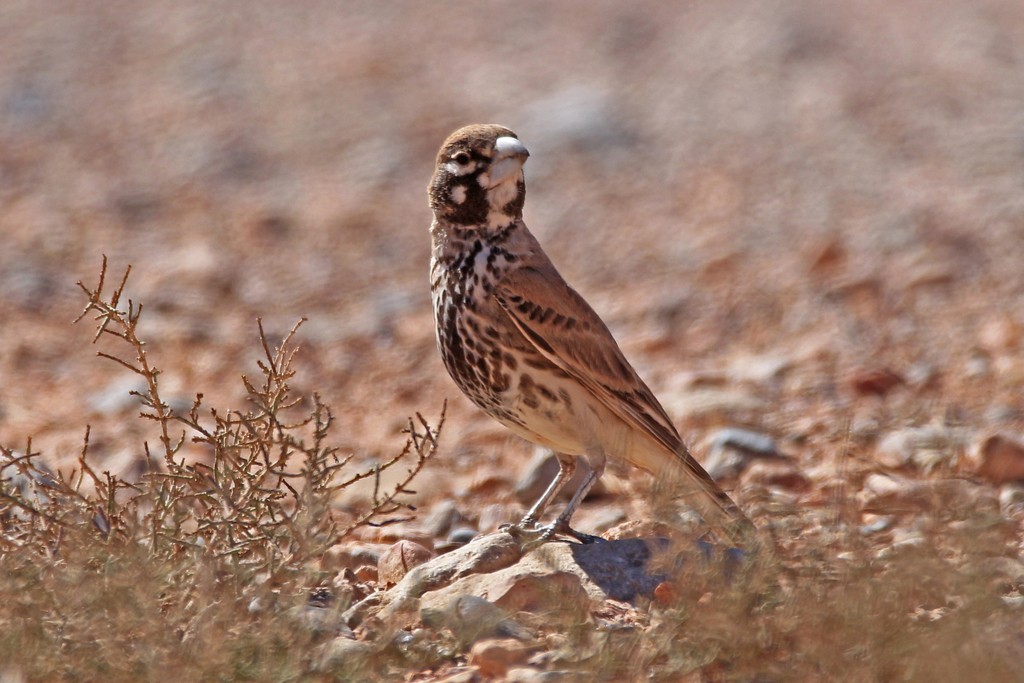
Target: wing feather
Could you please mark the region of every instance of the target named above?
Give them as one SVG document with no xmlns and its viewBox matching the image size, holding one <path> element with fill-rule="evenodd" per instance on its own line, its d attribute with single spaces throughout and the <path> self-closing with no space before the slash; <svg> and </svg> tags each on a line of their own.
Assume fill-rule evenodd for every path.
<svg viewBox="0 0 1024 683">
<path fill-rule="evenodd" d="M 694 501 L 705 519 L 724 528 L 734 540 L 746 538 L 753 527 L 736 505 L 687 450 L 670 419 L 651 391 L 628 362 L 605 324 L 581 296 L 567 284 L 547 258 L 512 269 L 502 280 L 495 291 L 496 299 L 520 332 L 542 355 L 576 380 L 614 414 L 633 427 L 648 435 L 680 464 L 705 497 L 704 501 Z"/>
</svg>

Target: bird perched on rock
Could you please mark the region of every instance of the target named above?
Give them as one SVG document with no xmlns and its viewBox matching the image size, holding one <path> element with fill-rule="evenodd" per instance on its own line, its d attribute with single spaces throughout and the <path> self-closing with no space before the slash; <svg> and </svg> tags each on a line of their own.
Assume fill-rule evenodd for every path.
<svg viewBox="0 0 1024 683">
<path fill-rule="evenodd" d="M 692 456 L 660 404 L 626 359 L 603 321 L 579 294 L 566 283 L 522 220 L 526 189 L 523 168 L 530 153 L 512 130 L 496 125 L 471 125 L 455 131 L 441 146 L 428 192 L 433 214 L 430 280 L 438 346 L 445 366 L 457 385 L 475 404 L 519 436 L 555 451 L 561 469 L 548 488 L 511 532 L 539 543 L 562 533 L 586 542 L 600 540 L 570 528 L 571 516 L 605 468 L 607 457 L 622 460 L 672 482 L 706 521 L 725 533 L 730 541 L 741 545 L 752 538 L 754 526 Z M 551 525 L 538 525 L 544 509 L 570 477 L 578 457 L 586 456 L 592 471 Z"/>
</svg>

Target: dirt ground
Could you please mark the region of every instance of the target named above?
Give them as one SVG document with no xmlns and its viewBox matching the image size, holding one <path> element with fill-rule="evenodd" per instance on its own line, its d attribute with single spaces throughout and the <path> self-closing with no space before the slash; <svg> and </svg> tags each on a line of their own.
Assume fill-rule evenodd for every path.
<svg viewBox="0 0 1024 683">
<path fill-rule="evenodd" d="M 130 473 L 156 434 L 127 392 L 137 385 L 127 371 L 94 356 L 91 325 L 70 325 L 85 302 L 74 282 L 94 283 L 104 253 L 115 276 L 131 263 L 128 294 L 145 307 L 141 330 L 171 403 L 185 407 L 197 391 L 219 408 L 243 408 L 240 375 L 256 372 L 258 316 L 277 340 L 302 316 L 296 391 L 318 392 L 337 414 L 336 444 L 365 463 L 397 451 L 406 419 L 418 410 L 432 422 L 449 399 L 442 452 L 417 483 L 424 507 L 452 498 L 469 517 L 492 503 L 506 503 L 533 450 L 477 411 L 449 380 L 435 351 L 427 277 L 430 217 L 425 192 L 437 147 L 450 131 L 469 122 L 497 122 L 513 128 L 530 150 L 526 219 L 564 275 L 597 308 L 701 458 L 706 438 L 722 427 L 746 427 L 774 437 L 805 480 L 793 499 L 801 507 L 829 505 L 839 476 L 852 499 L 870 473 L 899 469 L 914 478 L 971 474 L 963 452 L 992 430 L 1024 431 L 1024 4 L 1016 0 L 879 2 L 545 3 L 300 2 L 46 3 L 10 0 L 0 10 L 0 444 L 23 448 L 27 438 L 56 466 L 74 462 L 87 424 L 99 466 Z M 960 435 L 928 465 L 895 463 L 879 449 L 887 436 L 927 424 Z M 633 511 L 635 485 L 612 474 L 613 504 Z M 749 510 L 740 481 L 725 482 Z"/>
</svg>

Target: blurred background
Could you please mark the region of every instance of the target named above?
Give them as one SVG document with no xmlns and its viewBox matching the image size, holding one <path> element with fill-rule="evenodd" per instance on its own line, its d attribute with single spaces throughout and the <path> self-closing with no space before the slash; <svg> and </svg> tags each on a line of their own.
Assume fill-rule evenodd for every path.
<svg viewBox="0 0 1024 683">
<path fill-rule="evenodd" d="M 91 325 L 70 326 L 86 300 L 74 282 L 94 285 L 105 253 L 114 279 L 131 263 L 128 294 L 145 307 L 141 329 L 167 397 L 184 406 L 197 391 L 218 408 L 244 408 L 240 374 L 256 374 L 258 316 L 274 341 L 302 316 L 296 391 L 318 391 L 338 416 L 337 445 L 371 459 L 397 450 L 407 415 L 420 410 L 430 419 L 451 399 L 444 453 L 431 474 L 434 493 L 483 491 L 515 473 L 530 449 L 476 411 L 449 380 L 435 352 L 427 277 L 430 215 L 425 192 L 440 141 L 461 124 L 495 121 L 514 129 L 530 150 L 526 220 L 566 277 L 607 320 L 629 356 L 692 441 L 723 423 L 759 428 L 795 444 L 805 468 L 824 461 L 852 433 L 866 454 L 890 426 L 943 420 L 978 429 L 1022 422 L 1024 292 L 1024 2 L 1005 0 L 635 2 L 589 1 L 492 3 L 352 2 L 46 2 L 5 0 L 0 12 L 0 444 L 22 447 L 27 437 L 57 463 L 77 455 L 86 423 L 92 425 L 93 454 L 121 472 L 135 466 L 154 425 L 136 419 L 135 377 L 93 354 Z"/>
</svg>

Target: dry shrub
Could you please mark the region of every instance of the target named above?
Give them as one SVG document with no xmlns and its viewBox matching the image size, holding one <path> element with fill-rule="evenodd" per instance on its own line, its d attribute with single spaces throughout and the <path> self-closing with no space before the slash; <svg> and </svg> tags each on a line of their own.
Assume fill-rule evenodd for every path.
<svg viewBox="0 0 1024 683">
<path fill-rule="evenodd" d="M 159 375 L 136 331 L 143 306 L 121 302 L 130 267 L 110 296 L 105 295 L 106 258 L 95 289 L 79 284 L 89 299 L 81 317 L 96 314 L 96 340 L 107 334 L 120 340 L 126 355 L 97 352 L 145 379 L 146 389 L 135 393 L 144 407 L 140 417 L 157 422 L 160 453 L 146 452 L 152 470 L 138 482 L 128 482 L 90 465 L 88 428 L 77 466 L 69 472 L 51 472 L 29 443 L 23 454 L 0 447 L 0 657 L 9 673 L 33 680 L 177 680 L 294 678 L 307 670 L 314 647 L 331 633 L 308 625 L 301 616 L 319 586 L 335 577 L 319 571 L 325 552 L 362 525 L 384 523 L 403 507 L 408 485 L 435 452 L 443 415 L 434 429 L 419 415 L 409 421 L 407 444 L 393 457 L 367 470 L 351 471 L 350 460 L 328 444 L 334 417 L 315 393 L 308 402 L 290 394 L 288 383 L 293 376 L 296 325 L 273 351 L 260 328 L 260 381 L 242 377 L 250 406 L 244 411 L 206 410 L 198 393 L 189 411 L 179 414 L 160 398 Z M 390 491 L 377 491 L 369 507 L 353 516 L 340 519 L 332 504 L 339 490 L 407 461 L 407 472 Z M 189 440 L 207 455 L 201 461 L 187 462 L 181 449 Z"/>
</svg>

